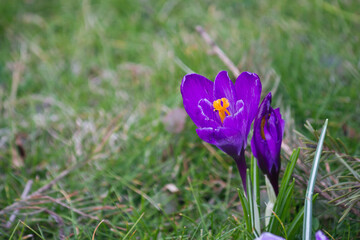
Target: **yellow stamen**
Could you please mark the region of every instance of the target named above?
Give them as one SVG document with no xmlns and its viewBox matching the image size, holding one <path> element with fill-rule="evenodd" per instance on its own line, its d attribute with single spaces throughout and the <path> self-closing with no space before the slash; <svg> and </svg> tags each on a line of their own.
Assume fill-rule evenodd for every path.
<svg viewBox="0 0 360 240">
<path fill-rule="evenodd" d="M 229 115 L 231 115 L 229 111 L 227 109 L 230 105 L 228 99 L 224 98 L 220 98 L 222 99 L 215 100 L 213 103 L 214 111 L 218 111 L 222 124 L 226 116 L 226 114 Z"/>
</svg>

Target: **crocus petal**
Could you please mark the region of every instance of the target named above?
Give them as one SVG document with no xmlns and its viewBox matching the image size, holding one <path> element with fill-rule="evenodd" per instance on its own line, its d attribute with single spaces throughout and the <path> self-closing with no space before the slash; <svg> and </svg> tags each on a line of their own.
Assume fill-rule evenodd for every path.
<svg viewBox="0 0 360 240">
<path fill-rule="evenodd" d="M 229 150 L 225 152 L 232 156 L 233 154 L 237 154 L 237 147 L 235 143 L 236 139 L 234 139 L 237 133 L 236 129 L 220 127 L 221 128 L 214 128 L 208 127 L 206 128 L 198 128 L 196 131 L 199 137 L 206 142 L 213 144 L 220 148 L 223 147 L 227 147 L 225 148 Z"/>
<path fill-rule="evenodd" d="M 261 132 L 257 130 L 257 126 L 256 128 L 254 124 L 254 128 L 253 137 L 251 141 L 251 149 L 253 154 L 256 159 L 258 159 L 258 164 L 263 173 L 267 173 L 269 170 L 269 168 L 268 161 L 261 161 L 267 157 L 265 156 L 270 156 L 267 145 L 265 144 L 260 144 L 261 141 L 263 141 L 261 134 Z"/>
<path fill-rule="evenodd" d="M 204 127 L 201 120 L 203 117 L 200 109 L 198 106 L 199 101 L 202 99 L 206 99 L 213 103 L 213 89 L 214 83 L 206 78 L 200 75 L 192 73 L 194 74 L 188 74 L 184 76 L 180 89 L 182 94 L 184 107 L 186 111 L 195 124 L 199 127 Z"/>
<path fill-rule="evenodd" d="M 282 118 L 280 111 L 280 108 L 278 108 L 274 110 L 275 115 L 276 117 L 280 122 L 280 127 L 277 129 L 279 130 L 278 135 L 279 139 L 277 140 L 282 141 L 282 139 L 284 132 L 285 122 Z"/>
<path fill-rule="evenodd" d="M 249 133 L 252 122 L 257 112 L 261 94 L 262 88 L 261 84 L 260 79 L 257 74 L 249 72 L 243 72 L 237 78 L 235 83 L 236 95 L 236 99 L 240 99 L 243 100 L 248 121 L 246 128 L 248 133 Z"/>
<path fill-rule="evenodd" d="M 265 232 L 263 233 L 262 233 L 260 237 L 255 239 L 256 240 L 286 240 L 283 238 L 267 232 Z"/>
<path fill-rule="evenodd" d="M 328 240 L 327 236 L 320 230 L 316 232 L 315 236 L 316 240 Z"/>
<path fill-rule="evenodd" d="M 270 91 L 265 98 L 263 100 L 259 107 L 256 117 L 257 119 L 261 119 L 264 116 L 270 113 L 271 104 L 272 96 Z"/>
<path fill-rule="evenodd" d="M 229 128 L 236 129 L 237 131 L 238 142 L 240 143 L 238 147 L 239 148 L 238 153 L 242 147 L 246 147 L 248 133 L 247 130 L 247 126 L 248 120 L 246 116 L 247 115 L 245 111 L 246 106 L 242 105 L 241 106 L 242 100 L 239 100 L 237 105 L 239 109 L 235 114 L 226 118 L 225 119 L 223 125 L 225 128 Z"/>
<path fill-rule="evenodd" d="M 219 115 L 214 110 L 213 105 L 209 100 L 205 99 L 201 99 L 198 104 L 199 109 L 200 108 L 203 118 L 197 120 L 201 123 L 198 125 L 201 125 L 203 127 L 216 127 L 214 128 L 221 126 L 221 121 Z"/>
<path fill-rule="evenodd" d="M 271 106 L 271 93 L 269 93 L 264 99 L 260 105 L 258 112 L 255 118 L 254 125 L 254 131 L 253 136 L 251 142 L 251 148 L 254 155 L 257 160 L 259 167 L 263 173 L 267 175 L 273 187 L 276 194 L 278 194 L 278 182 L 280 167 L 280 155 L 282 138 L 284 130 L 284 126 L 285 122 L 281 118 L 280 109 L 273 110 Z"/>
<path fill-rule="evenodd" d="M 223 71 L 219 72 L 215 79 L 214 86 L 214 100 L 220 99 L 223 98 L 227 98 L 230 104 L 229 110 L 230 109 L 230 114 L 234 114 L 235 111 L 236 95 L 235 87 L 233 83 L 229 77 L 227 72 L 226 71 Z"/>
<path fill-rule="evenodd" d="M 266 144 L 268 151 L 267 151 L 269 155 L 268 157 L 268 161 L 269 171 L 270 172 L 272 166 L 274 166 L 275 165 L 278 169 L 278 161 L 280 150 L 281 144 L 279 144 L 278 137 L 278 133 L 277 126 L 276 122 L 279 120 L 275 119 L 275 114 L 271 114 L 267 121 L 267 122 L 264 127 L 264 131 L 265 139 Z"/>
</svg>

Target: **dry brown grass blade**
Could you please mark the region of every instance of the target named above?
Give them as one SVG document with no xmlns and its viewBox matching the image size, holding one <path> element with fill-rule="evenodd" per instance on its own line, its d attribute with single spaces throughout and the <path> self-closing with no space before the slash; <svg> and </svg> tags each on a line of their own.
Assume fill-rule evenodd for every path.
<svg viewBox="0 0 360 240">
<path fill-rule="evenodd" d="M 196 30 L 210 47 L 211 47 L 211 49 L 224 63 L 231 71 L 235 77 L 239 76 L 240 75 L 240 71 L 239 70 L 236 66 L 227 56 L 214 41 L 206 31 L 200 26 L 196 26 Z"/>
<path fill-rule="evenodd" d="M 23 192 L 21 196 L 22 201 L 24 199 L 25 199 L 30 191 L 31 187 L 33 183 L 32 179 L 31 181 L 30 179 L 26 184 Z M 14 221 L 19 210 L 17 208 L 12 215 L 10 217 L 8 222 L 7 222 L 5 227 L 9 229 Z"/>
<path fill-rule="evenodd" d="M 102 219 L 96 227 L 94 231 L 92 236 L 92 240 L 96 239 L 95 238 L 95 235 L 98 228 L 104 221 L 104 219 Z"/>
<path fill-rule="evenodd" d="M 92 160 L 94 159 L 95 155 L 101 151 L 110 137 L 112 133 L 116 131 L 119 127 L 119 124 L 114 126 L 124 115 L 124 113 L 122 113 L 115 117 L 110 123 L 106 129 L 104 136 L 101 141 L 94 149 L 94 150 L 90 156 L 85 160 L 77 163 L 67 169 L 64 170 L 51 181 L 47 184 L 40 188 L 30 195 L 25 198 L 15 202 L 1 210 L 0 211 L 0 215 L 4 215 L 5 214 L 13 209 L 16 209 L 20 207 L 28 200 L 33 198 L 33 197 L 41 195 L 48 190 L 60 180 L 67 176 L 70 173 L 76 169 L 80 168 L 84 166 Z"/>
<path fill-rule="evenodd" d="M 40 211 L 38 213 L 42 212 L 46 212 L 47 213 L 54 219 L 58 226 L 59 232 L 59 239 L 62 240 L 66 239 L 65 234 L 65 230 L 64 232 L 65 225 L 63 220 L 59 215 L 52 211 L 48 209 L 43 207 L 33 206 L 27 206 L 29 207 L 24 207 L 20 209 L 35 209 Z M 20 220 L 20 222 L 27 226 L 24 222 Z"/>
</svg>

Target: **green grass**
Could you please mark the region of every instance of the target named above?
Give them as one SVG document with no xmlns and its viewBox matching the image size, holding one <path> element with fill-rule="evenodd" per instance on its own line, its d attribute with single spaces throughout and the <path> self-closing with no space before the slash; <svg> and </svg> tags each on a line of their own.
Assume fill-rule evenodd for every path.
<svg viewBox="0 0 360 240">
<path fill-rule="evenodd" d="M 258 1 L 224 1 L 216 3 L 209 1 L 125 1 L 70 1 L 25 1 L 16 0 L 0 2 L 0 210 L 19 199 L 27 181 L 33 179 L 32 192 L 46 184 L 70 165 L 88 159 L 99 144 L 112 120 L 121 113 L 117 127 L 100 153 L 86 165 L 71 173 L 44 194 L 59 199 L 68 206 L 98 217 L 98 221 L 84 217 L 54 202 L 40 203 L 34 200 L 34 205 L 52 210 L 64 220 L 64 226 L 59 225 L 47 212 L 25 209 L 18 216 L 26 225 L 16 220 L 10 229 L 0 228 L 0 237 L 18 239 L 28 234 L 39 235 L 46 239 L 58 239 L 60 227 L 70 239 L 91 239 L 94 230 L 101 219 L 107 219 L 111 224 L 102 223 L 97 230 L 96 239 L 140 238 L 181 239 L 215 238 L 222 239 L 243 239 L 246 226 L 242 219 L 240 204 L 236 188 L 241 185 L 234 164 L 230 158 L 219 152 L 220 159 L 208 151 L 196 135 L 193 123 L 188 118 L 183 132 L 175 135 L 166 131 L 161 119 L 171 108 L 182 107 L 179 85 L 188 68 L 213 80 L 218 71 L 229 69 L 214 55 L 209 55 L 209 48 L 195 31 L 195 25 L 201 25 L 242 71 L 257 72 L 263 80 L 268 79 L 269 83 L 263 94 L 271 90 L 276 78 L 281 78 L 274 100 L 274 106 L 290 107 L 297 130 L 304 131 L 303 125 L 308 118 L 317 128 L 329 117 L 329 130 L 344 141 L 351 154 L 360 154 L 360 96 L 359 46 L 358 1 Z M 319 215 L 320 226 L 337 238 L 352 239 L 354 232 L 360 231 L 351 217 L 337 225 L 342 210 L 332 207 L 332 214 Z M 16 152 L 16 136 L 26 134 L 24 145 L 26 156 L 23 166 L 15 168 Z M 163 187 L 170 183 L 175 184 L 180 192 L 171 193 Z M 10 214 L 0 217 L 1 225 L 7 222 Z M 229 166 L 234 168 L 229 176 Z M 299 194 L 299 205 L 303 202 Z M 17 73 L 19 82 L 16 88 Z M 324 207 L 320 200 L 319 208 Z"/>
</svg>

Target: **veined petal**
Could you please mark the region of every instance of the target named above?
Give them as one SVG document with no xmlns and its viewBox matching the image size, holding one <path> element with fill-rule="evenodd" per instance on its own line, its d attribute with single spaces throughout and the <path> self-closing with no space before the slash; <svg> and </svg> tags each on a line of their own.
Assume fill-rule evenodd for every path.
<svg viewBox="0 0 360 240">
<path fill-rule="evenodd" d="M 219 72 L 215 79 L 214 86 L 214 100 L 225 98 L 229 100 L 230 105 L 229 109 L 231 114 L 234 114 L 235 110 L 236 98 L 236 94 L 235 87 L 233 83 L 229 77 L 227 72 L 226 71 L 222 71 L 220 72 Z"/>
<path fill-rule="evenodd" d="M 279 124 L 278 131 L 278 140 L 281 141 L 282 141 L 283 136 L 284 132 L 285 122 L 282 118 L 280 111 L 280 108 L 278 108 L 274 110 L 275 115 L 278 120 L 279 121 L 281 121 L 277 124 Z"/>
<path fill-rule="evenodd" d="M 234 115 L 226 117 L 223 124 L 224 128 L 228 128 L 233 129 L 237 131 L 237 142 L 241 143 L 241 146 L 245 148 L 247 144 L 247 138 L 248 134 L 247 129 L 248 120 L 246 117 L 245 106 L 241 104 L 242 100 L 237 101 L 237 105 L 239 108 L 237 112 Z"/>
<path fill-rule="evenodd" d="M 213 89 L 214 83 L 206 78 L 198 74 L 192 73 L 194 74 L 188 74 L 184 76 L 180 89 L 182 94 L 184 107 L 186 111 L 195 124 L 199 127 L 203 127 L 202 122 L 203 117 L 200 109 L 198 106 L 199 101 L 202 99 L 206 99 L 211 102 L 213 102 Z"/>
<path fill-rule="evenodd" d="M 252 122 L 258 110 L 258 105 L 259 105 L 262 88 L 261 84 L 260 79 L 257 74 L 249 72 L 242 72 L 238 77 L 235 83 L 236 95 L 236 100 L 242 99 L 244 103 L 245 107 L 245 112 L 248 119 L 247 126 L 247 133 L 249 133 Z"/>
<path fill-rule="evenodd" d="M 239 155 L 241 151 L 242 147 L 242 142 L 240 136 L 239 138 L 239 133 L 236 129 L 230 128 L 221 127 L 219 128 L 198 128 L 196 131 L 199 137 L 206 142 L 210 143 L 215 145 L 223 151 L 233 157 Z"/>
<path fill-rule="evenodd" d="M 199 107 L 204 118 L 200 121 L 213 121 L 215 125 L 211 125 L 211 126 L 204 122 L 205 123 L 201 123 L 201 126 L 204 127 L 220 127 L 221 125 L 221 121 L 218 113 L 214 111 L 213 105 L 209 100 L 205 99 L 201 99 L 198 104 L 198 108 Z"/>
</svg>

